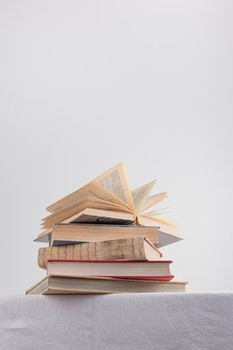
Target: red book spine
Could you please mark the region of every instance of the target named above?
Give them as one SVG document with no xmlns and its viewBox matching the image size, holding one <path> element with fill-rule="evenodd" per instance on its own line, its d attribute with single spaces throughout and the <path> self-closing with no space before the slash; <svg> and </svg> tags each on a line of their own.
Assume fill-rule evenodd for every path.
<svg viewBox="0 0 233 350">
<path fill-rule="evenodd" d="M 171 280 L 175 277 L 172 275 L 168 275 L 170 276 L 95 276 L 98 277 L 108 277 L 116 279 L 136 280 L 154 281 L 161 281 L 166 282 Z"/>
<path fill-rule="evenodd" d="M 63 262 L 70 263 L 68 262 L 76 263 L 74 262 L 81 263 L 124 263 L 122 264 L 127 263 L 149 263 L 147 264 L 156 263 L 172 263 L 172 261 L 170 260 L 156 260 L 152 261 L 142 260 L 74 260 L 56 259 L 48 259 L 48 262 Z"/>
</svg>

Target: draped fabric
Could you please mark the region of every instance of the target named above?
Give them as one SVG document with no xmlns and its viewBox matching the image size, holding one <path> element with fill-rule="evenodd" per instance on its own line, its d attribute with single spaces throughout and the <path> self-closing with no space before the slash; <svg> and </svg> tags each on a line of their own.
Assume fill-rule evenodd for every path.
<svg viewBox="0 0 233 350">
<path fill-rule="evenodd" d="M 139 350 L 233 350 L 233 293 L 183 294 L 135 294 L 80 296 L 20 296 L 0 298 L 0 350 L 7 350 Z"/>
</svg>

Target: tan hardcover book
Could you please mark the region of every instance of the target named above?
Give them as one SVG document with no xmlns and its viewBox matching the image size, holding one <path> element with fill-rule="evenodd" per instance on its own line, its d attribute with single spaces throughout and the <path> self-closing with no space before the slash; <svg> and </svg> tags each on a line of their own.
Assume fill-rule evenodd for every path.
<svg viewBox="0 0 233 350">
<path fill-rule="evenodd" d="M 110 220 L 108 216 L 101 217 L 101 216 L 96 209 L 87 209 L 81 213 L 76 216 L 78 218 L 77 223 L 98 223 L 98 225 L 90 226 L 92 227 L 99 226 L 99 224 L 105 224 L 100 226 L 102 227 L 104 231 L 109 223 L 113 222 L 116 226 L 120 226 L 118 230 L 124 230 L 124 232 L 130 232 L 129 226 L 130 228 L 133 221 L 130 221 L 130 217 L 128 217 L 127 225 L 122 225 L 122 221 L 125 220 L 126 222 L 126 213 L 123 215 L 119 214 L 117 218 L 116 211 L 113 215 L 111 214 L 107 214 L 112 216 Z M 182 238 L 177 234 L 170 230 L 170 227 L 168 227 L 164 230 L 157 228 L 156 229 L 158 233 L 156 240 L 152 242 L 159 248 L 181 240 Z M 51 228 L 46 230 L 42 230 L 37 236 L 35 240 L 37 242 L 49 243 L 50 241 L 53 229 Z M 56 244 L 73 244 L 70 240 L 64 243 L 60 242 L 56 242 L 52 245 Z M 148 227 L 150 222 L 150 227 L 156 228 L 153 226 L 153 222 L 149 221 L 144 226 Z M 119 236 L 115 237 L 110 237 L 106 238 L 106 240 L 119 238 Z M 141 227 L 142 230 L 144 225 L 133 225 L 133 227 Z M 147 236 L 147 233 L 143 233 L 139 236 Z M 128 237 L 127 233 L 124 237 Z M 152 239 L 148 236 L 149 240 Z M 114 221 L 113 218 L 115 214 Z"/>
<path fill-rule="evenodd" d="M 148 238 L 151 242 L 156 243 L 158 242 L 158 228 L 154 227 L 141 226 L 137 225 L 108 225 L 86 224 L 57 224 L 53 226 L 52 231 L 47 231 L 39 236 L 35 241 L 48 242 L 49 240 L 51 246 L 79 243 L 90 242 L 97 242 L 116 239 L 137 237 L 144 236 Z"/>
<path fill-rule="evenodd" d="M 149 261 L 161 259 L 162 253 L 145 237 L 132 237 L 106 241 L 67 245 L 42 248 L 38 249 L 38 264 L 40 268 L 46 269 L 48 260 L 52 259 L 71 260 L 119 260 L 123 259 L 130 260 L 145 260 Z"/>
<path fill-rule="evenodd" d="M 67 277 L 79 277 L 83 276 L 87 277 L 107 277 L 124 279 L 137 280 L 170 281 L 174 277 L 170 271 L 170 265 L 173 261 L 165 260 L 142 261 L 140 260 L 93 260 L 58 260 L 52 259 L 48 260 L 47 269 L 47 275 L 55 275 Z"/>
<path fill-rule="evenodd" d="M 185 286 L 188 282 L 181 282 L 173 281 L 169 282 L 136 280 L 119 279 L 94 277 L 65 277 L 49 275 L 27 290 L 25 294 L 32 295 L 41 294 L 45 295 L 64 294 L 102 294 L 125 293 L 140 293 L 185 292 Z"/>
</svg>

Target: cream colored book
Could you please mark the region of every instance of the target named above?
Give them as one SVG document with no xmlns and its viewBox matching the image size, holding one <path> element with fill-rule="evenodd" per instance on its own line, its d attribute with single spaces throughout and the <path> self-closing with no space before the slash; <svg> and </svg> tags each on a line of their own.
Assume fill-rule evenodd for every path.
<svg viewBox="0 0 233 350">
<path fill-rule="evenodd" d="M 120 217 L 114 221 L 115 225 L 109 225 L 105 223 L 109 220 L 104 220 L 104 225 L 94 224 L 90 225 L 86 223 L 84 229 L 84 222 L 81 221 L 82 224 L 77 223 L 67 224 L 56 224 L 51 228 L 47 230 L 42 230 L 37 236 L 34 242 L 50 243 L 50 246 L 79 243 L 91 241 L 94 242 L 102 240 L 109 240 L 128 237 L 146 236 L 150 240 L 159 248 L 176 242 L 182 239 L 181 237 L 172 231 L 170 233 L 170 227 L 167 227 L 165 232 L 154 226 L 146 226 L 131 224 L 133 225 L 122 225 L 122 217 Z M 98 213 L 93 209 L 82 212 L 81 216 L 85 218 L 93 215 L 96 220 Z M 78 238 L 76 234 L 81 229 L 89 232 L 88 236 Z M 109 226 L 111 229 L 111 234 L 113 234 L 113 229 L 117 235 L 109 235 Z M 154 232 L 151 237 L 151 229 L 156 230 L 156 236 L 154 236 Z M 97 232 L 102 232 L 100 236 L 96 237 Z M 96 227 L 95 236 L 93 236 L 93 232 Z M 118 236 L 121 231 L 122 237 Z M 92 222 L 90 219 L 88 222 Z M 153 225 L 153 222 L 149 222 Z M 57 232 L 54 235 L 53 232 Z M 132 235 L 132 230 L 134 231 Z M 101 219 L 101 223 L 103 223 Z"/>
<path fill-rule="evenodd" d="M 89 183 L 61 199 L 50 205 L 47 210 L 51 213 L 42 220 L 42 228 L 44 231 L 51 230 L 53 225 L 57 223 L 88 222 L 104 223 L 104 222 L 121 224 L 124 223 L 134 222 L 139 225 L 154 226 L 159 228 L 163 232 L 167 232 L 175 237 L 174 241 L 182 239 L 177 228 L 176 224 L 166 219 L 161 219 L 160 214 L 163 213 L 165 208 L 148 211 L 147 210 L 157 205 L 168 196 L 165 192 L 152 195 L 150 193 L 155 183 L 155 180 L 152 181 L 131 191 L 130 191 L 124 165 L 119 163 L 102 174 Z"/>
<path fill-rule="evenodd" d="M 97 277 L 106 277 L 135 280 L 145 280 L 168 281 L 172 280 L 174 276 L 171 274 L 170 267 L 172 261 L 166 260 L 141 261 L 139 260 L 77 260 L 68 260 L 52 259 L 48 260 L 47 269 L 47 275 L 55 275 L 67 277 L 78 277 L 82 276 Z"/>
<path fill-rule="evenodd" d="M 129 260 L 140 260 L 145 261 L 160 260 L 163 254 L 145 237 L 132 237 L 106 241 L 85 243 L 81 244 L 69 244 L 69 245 L 40 248 L 38 251 L 38 266 L 46 270 L 48 260 L 52 259 L 71 260 L 120 260 L 124 259 Z"/>
<path fill-rule="evenodd" d="M 52 229 L 41 233 L 36 240 L 42 242 L 49 242 L 51 246 L 89 242 L 97 242 L 116 239 L 123 238 L 128 238 L 144 236 L 148 238 L 152 243 L 158 243 L 158 228 L 154 227 L 145 226 L 137 225 L 114 225 L 82 224 L 55 224 Z"/>
<path fill-rule="evenodd" d="M 92 294 L 102 294 L 125 293 L 140 293 L 185 292 L 185 287 L 188 282 L 177 282 L 179 281 L 164 282 L 137 280 L 118 279 L 98 277 L 65 277 L 49 275 L 27 290 L 25 294 L 32 295 L 36 295 L 40 294 L 47 295 Z"/>
</svg>

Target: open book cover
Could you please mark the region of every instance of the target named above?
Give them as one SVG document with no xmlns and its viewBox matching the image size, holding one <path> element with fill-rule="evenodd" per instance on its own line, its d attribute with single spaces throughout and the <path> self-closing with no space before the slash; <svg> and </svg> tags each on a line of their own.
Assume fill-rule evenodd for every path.
<svg viewBox="0 0 233 350">
<path fill-rule="evenodd" d="M 158 227 L 162 238 L 165 234 L 168 239 L 168 244 L 172 243 L 181 239 L 179 232 L 175 223 L 160 217 L 164 210 L 153 208 L 167 197 L 166 192 L 150 195 L 150 193 L 156 181 L 154 180 L 131 191 L 129 187 L 126 172 L 123 163 L 119 163 L 102 174 L 89 183 L 47 207 L 50 214 L 42 220 L 42 231 L 39 233 L 38 238 L 51 232 L 54 224 L 61 223 L 84 223 L 131 224 L 133 223 L 138 225 Z"/>
</svg>

